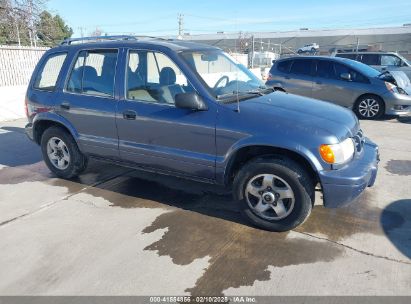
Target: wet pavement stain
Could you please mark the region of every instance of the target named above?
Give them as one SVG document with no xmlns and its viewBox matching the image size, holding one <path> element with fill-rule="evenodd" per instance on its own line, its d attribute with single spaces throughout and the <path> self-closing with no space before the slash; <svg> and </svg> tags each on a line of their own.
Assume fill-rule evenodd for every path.
<svg viewBox="0 0 411 304">
<path fill-rule="evenodd" d="M 0 170 L 0 184 L 17 184 L 25 182 L 44 181 L 48 180 L 53 177 L 52 173 L 48 169 L 43 161 L 28 165 L 24 165 L 16 167 L 5 167 Z"/>
<path fill-rule="evenodd" d="M 186 265 L 199 258 L 210 257 L 209 265 L 202 276 L 198 279 L 194 287 L 186 290 L 192 295 L 222 295 L 223 291 L 231 287 L 250 286 L 256 281 L 265 281 L 270 279 L 269 266 L 281 267 L 285 266 L 312 263 L 319 261 L 331 261 L 343 254 L 344 250 L 330 243 L 303 239 L 287 239 L 288 233 L 273 233 L 214 217 L 207 217 L 195 212 L 190 212 L 180 210 L 160 215 L 151 226 L 147 227 L 144 232 L 149 233 L 159 229 L 168 229 L 160 240 L 150 245 L 144 249 L 155 251 L 160 256 L 169 256 L 175 264 Z"/>
<path fill-rule="evenodd" d="M 315 206 L 309 218 L 302 226 L 298 227 L 295 231 L 313 234 L 321 234 L 335 241 L 339 241 L 357 233 L 370 233 L 380 235 L 384 235 L 382 224 L 380 220 L 383 210 L 374 205 L 374 195 L 371 189 L 366 189 L 364 193 L 356 200 L 349 205 L 341 208 L 332 209 L 321 206 Z M 402 227 L 404 220 L 400 214 L 392 211 L 385 211 L 384 226 L 394 228 Z"/>
<path fill-rule="evenodd" d="M 93 188 L 87 189 L 86 193 L 102 197 L 111 202 L 113 207 L 130 208 L 165 208 L 171 211 L 160 215 L 151 225 L 144 229 L 143 233 L 151 233 L 160 229 L 167 229 L 162 238 L 158 241 L 146 247 L 145 250 L 154 251 L 160 256 L 169 256 L 176 265 L 187 265 L 200 258 L 209 257 L 209 266 L 193 288 L 187 289 L 192 295 L 221 295 L 226 288 L 251 285 L 257 280 L 270 280 L 269 266 L 280 267 L 322 261 L 331 261 L 343 254 L 344 249 L 333 244 L 326 242 L 301 238 L 287 238 L 288 233 L 274 233 L 265 231 L 252 227 L 239 213 L 236 202 L 232 201 L 231 196 L 227 191 L 217 192 L 202 191 L 201 185 L 187 181 L 141 173 L 146 179 L 134 176 L 125 176 Z M 173 188 L 163 186 L 172 184 Z"/>
<path fill-rule="evenodd" d="M 385 168 L 387 171 L 393 174 L 405 176 L 410 176 L 411 174 L 411 161 L 409 160 L 389 160 L 386 165 Z"/>
</svg>

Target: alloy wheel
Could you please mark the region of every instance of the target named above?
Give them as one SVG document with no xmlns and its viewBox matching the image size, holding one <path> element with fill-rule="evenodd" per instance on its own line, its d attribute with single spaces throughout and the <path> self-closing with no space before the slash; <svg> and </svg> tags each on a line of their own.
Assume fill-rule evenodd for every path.
<svg viewBox="0 0 411 304">
<path fill-rule="evenodd" d="M 50 161 L 53 166 L 60 170 L 65 170 L 70 164 L 70 154 L 66 144 L 65 145 L 64 141 L 57 137 L 53 137 L 48 140 L 47 145 L 47 154 Z"/>
<path fill-rule="evenodd" d="M 284 179 L 272 174 L 260 174 L 250 179 L 245 188 L 245 198 L 250 208 L 259 216 L 265 219 L 272 220 L 280 220 L 288 216 L 292 211 L 294 207 L 295 199 L 294 193 L 291 187 Z"/>
</svg>

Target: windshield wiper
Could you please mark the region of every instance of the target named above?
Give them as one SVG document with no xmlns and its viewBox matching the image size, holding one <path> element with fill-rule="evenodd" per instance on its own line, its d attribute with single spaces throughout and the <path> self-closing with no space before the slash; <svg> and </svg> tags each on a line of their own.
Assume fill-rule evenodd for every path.
<svg viewBox="0 0 411 304">
<path fill-rule="evenodd" d="M 388 70 L 386 70 L 382 72 L 378 75 L 376 76 L 379 77 L 380 77 L 386 74 L 390 74 Z"/>
<path fill-rule="evenodd" d="M 252 90 L 246 91 L 235 91 L 228 93 L 215 96 L 219 99 L 227 97 L 230 97 L 238 95 L 240 96 L 249 95 L 256 95 L 263 96 L 269 93 L 271 93 L 275 91 L 273 88 L 261 87 L 260 88 Z"/>
</svg>

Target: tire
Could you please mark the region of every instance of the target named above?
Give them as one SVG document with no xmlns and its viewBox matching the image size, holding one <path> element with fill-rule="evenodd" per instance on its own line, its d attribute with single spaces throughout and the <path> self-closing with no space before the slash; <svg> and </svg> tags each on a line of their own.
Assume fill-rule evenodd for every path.
<svg viewBox="0 0 411 304">
<path fill-rule="evenodd" d="M 77 176 L 86 169 L 88 161 L 86 156 L 81 153 L 73 137 L 67 131 L 60 127 L 50 127 L 43 132 L 41 139 L 41 148 L 44 160 L 49 169 L 57 176 L 65 179 L 69 179 Z"/>
<path fill-rule="evenodd" d="M 303 52 L 302 50 L 298 50 L 297 53 L 300 54 Z"/>
<path fill-rule="evenodd" d="M 356 102 L 353 109 L 357 116 L 361 119 L 379 119 L 385 112 L 385 105 L 383 100 L 379 97 L 375 95 L 368 94 L 359 98 Z"/>
<path fill-rule="evenodd" d="M 314 183 L 307 172 L 303 169 L 295 162 L 287 158 L 277 157 L 258 158 L 250 161 L 241 168 L 234 180 L 233 186 L 234 198 L 239 202 L 240 210 L 244 216 L 256 226 L 266 230 L 280 232 L 291 230 L 300 225 L 307 219 L 311 212 L 314 200 L 314 194 L 315 188 Z M 267 184 L 265 180 L 272 181 L 268 183 L 274 186 L 271 192 L 267 191 L 261 193 Z M 261 190 L 258 197 L 247 191 L 252 188 L 254 193 L 256 189 Z M 256 211 L 258 204 L 267 210 L 263 212 Z M 285 197 L 291 196 L 289 190 L 292 190 L 292 198 L 288 198 L 280 199 L 279 193 Z M 272 204 L 264 203 L 268 201 Z M 270 176 L 274 176 L 273 180 Z M 271 201 L 267 199 L 271 197 Z"/>
<path fill-rule="evenodd" d="M 311 48 L 311 53 L 315 53 L 316 51 L 316 49 L 315 48 Z"/>
</svg>

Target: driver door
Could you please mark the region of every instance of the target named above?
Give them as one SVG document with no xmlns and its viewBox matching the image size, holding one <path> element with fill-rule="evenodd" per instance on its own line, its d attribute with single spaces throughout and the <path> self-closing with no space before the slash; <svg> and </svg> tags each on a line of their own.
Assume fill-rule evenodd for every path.
<svg viewBox="0 0 411 304">
<path fill-rule="evenodd" d="M 125 91 L 118 105 L 117 122 L 120 156 L 125 161 L 132 162 L 140 166 L 168 172 L 174 172 L 181 175 L 197 177 L 215 180 L 215 161 L 216 157 L 215 140 L 216 108 L 212 105 L 208 105 L 208 111 L 195 111 L 177 108 L 174 105 L 175 94 L 196 91 L 189 81 L 174 62 L 166 55 L 160 52 L 144 50 L 130 50 L 127 55 L 125 71 L 126 79 L 126 86 Z"/>
</svg>

